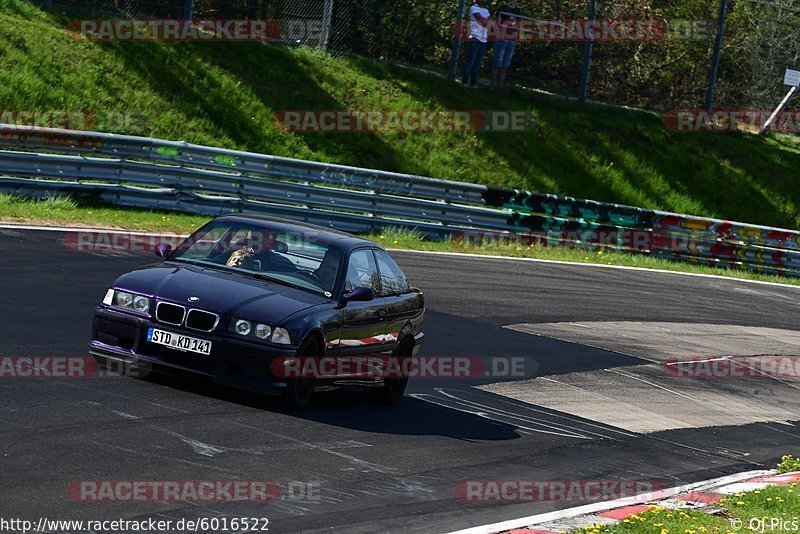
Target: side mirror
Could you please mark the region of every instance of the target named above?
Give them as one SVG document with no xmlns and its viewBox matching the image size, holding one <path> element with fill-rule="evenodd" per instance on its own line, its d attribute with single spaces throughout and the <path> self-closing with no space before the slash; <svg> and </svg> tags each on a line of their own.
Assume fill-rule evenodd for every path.
<svg viewBox="0 0 800 534">
<path fill-rule="evenodd" d="M 347 293 L 344 294 L 342 299 L 343 303 L 351 301 L 370 301 L 374 299 L 374 295 L 371 288 L 363 287 L 358 287 Z"/>
<path fill-rule="evenodd" d="M 167 243 L 160 243 L 155 246 L 154 251 L 155 255 L 160 257 L 163 259 L 167 257 L 172 251 L 172 246 Z"/>
</svg>

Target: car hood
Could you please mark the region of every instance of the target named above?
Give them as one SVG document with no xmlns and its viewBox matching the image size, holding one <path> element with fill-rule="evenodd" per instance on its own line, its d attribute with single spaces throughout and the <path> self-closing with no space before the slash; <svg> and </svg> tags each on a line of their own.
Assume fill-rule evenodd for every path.
<svg viewBox="0 0 800 534">
<path fill-rule="evenodd" d="M 311 292 L 260 279 L 248 277 L 234 272 L 224 272 L 199 266 L 165 262 L 144 267 L 121 276 L 114 284 L 115 288 L 126 290 L 226 315 L 274 324 L 291 315 L 309 307 L 329 302 L 328 298 Z M 189 302 L 189 297 L 198 297 L 197 302 Z"/>
</svg>

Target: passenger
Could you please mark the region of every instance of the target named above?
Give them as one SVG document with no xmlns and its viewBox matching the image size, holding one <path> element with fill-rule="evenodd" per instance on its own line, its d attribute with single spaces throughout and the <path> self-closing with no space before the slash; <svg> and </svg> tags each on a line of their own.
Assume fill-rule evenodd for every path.
<svg viewBox="0 0 800 534">
<path fill-rule="evenodd" d="M 235 250 L 228 259 L 226 263 L 227 266 L 248 269 L 252 269 L 254 265 L 254 254 L 252 249 L 246 248 Z"/>
</svg>

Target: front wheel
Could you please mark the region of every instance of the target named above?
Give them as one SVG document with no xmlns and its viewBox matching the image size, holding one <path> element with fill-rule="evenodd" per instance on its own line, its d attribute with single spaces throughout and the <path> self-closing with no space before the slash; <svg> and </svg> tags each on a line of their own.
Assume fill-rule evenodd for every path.
<svg viewBox="0 0 800 534">
<path fill-rule="evenodd" d="M 283 396 L 284 404 L 290 409 L 298 411 L 304 409 L 309 403 L 313 394 L 316 380 L 312 377 L 300 377 L 287 379 L 287 388 Z M 305 358 L 318 356 L 317 344 L 312 340 L 303 342 L 297 352 L 297 356 L 301 358 Z"/>
<path fill-rule="evenodd" d="M 393 376 L 388 378 L 384 378 L 384 386 L 380 388 L 372 388 L 365 390 L 370 401 L 377 403 L 389 405 L 397 405 L 401 401 L 408 383 L 408 376 L 403 375 L 401 376 Z M 403 363 L 405 359 L 411 357 L 412 352 L 412 348 L 411 344 L 406 342 L 398 349 L 390 362 L 389 368 L 401 370 L 405 369 Z"/>
</svg>

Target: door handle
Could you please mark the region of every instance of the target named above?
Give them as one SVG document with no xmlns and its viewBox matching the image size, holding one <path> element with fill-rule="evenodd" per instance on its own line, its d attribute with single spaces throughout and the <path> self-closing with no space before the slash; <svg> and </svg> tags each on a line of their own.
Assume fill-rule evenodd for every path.
<svg viewBox="0 0 800 534">
<path fill-rule="evenodd" d="M 380 310 L 378 313 L 378 317 L 381 319 L 385 319 L 386 315 L 386 311 L 384 310 Z"/>
</svg>

